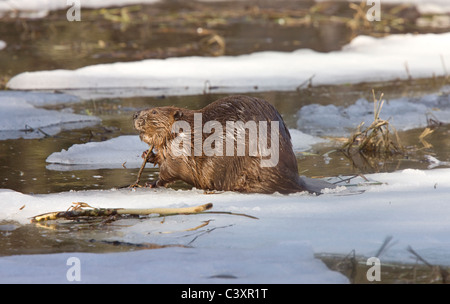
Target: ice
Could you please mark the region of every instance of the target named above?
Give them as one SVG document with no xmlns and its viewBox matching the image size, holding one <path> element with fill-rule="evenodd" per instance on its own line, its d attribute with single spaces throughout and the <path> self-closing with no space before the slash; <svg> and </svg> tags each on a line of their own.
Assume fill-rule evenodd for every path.
<svg viewBox="0 0 450 304">
<path fill-rule="evenodd" d="M 0 140 L 22 138 L 39 138 L 48 135 L 54 135 L 62 131 L 94 125 L 100 122 L 99 118 L 92 116 L 74 114 L 67 111 L 60 111 L 37 108 L 37 106 L 60 104 L 76 102 L 81 101 L 77 97 L 65 94 L 49 93 L 17 92 L 13 91 L 2 91 L 0 94 Z"/>
<path fill-rule="evenodd" d="M 69 2 L 66 0 L 4 0 L 0 2 L 0 16 L 7 14 L 11 16 L 15 16 L 31 18 L 42 18 L 47 16 L 48 12 L 54 10 L 67 10 L 72 6 L 75 1 Z M 420 12 L 424 14 L 429 13 L 444 14 L 450 11 L 450 5 L 447 0 L 382 0 L 387 4 L 411 4 L 416 6 Z M 81 5 L 81 9 L 98 8 L 116 6 L 122 6 L 138 4 L 151 4 L 159 2 L 161 0 L 90 0 L 88 1 L 80 1 Z M 216 0 L 201 0 L 206 2 Z M 320 2 L 324 0 L 316 0 Z M 341 2 L 345 0 L 337 0 Z M 368 6 L 372 6 L 369 2 Z"/>
<path fill-rule="evenodd" d="M 408 4 L 415 5 L 420 13 L 425 14 L 444 14 L 450 12 L 450 3 L 446 0 L 387 0 L 383 0 L 383 3 L 400 5 L 403 4 Z"/>
<path fill-rule="evenodd" d="M 241 250 L 238 258 L 234 249 L 192 248 L 188 249 L 178 248 L 172 248 L 124 253 L 95 254 L 89 253 L 72 253 L 54 254 L 50 259 L 48 255 L 14 256 L 0 258 L 0 283 L 37 283 L 40 276 L 45 283 L 69 283 L 65 276 L 68 270 L 67 261 L 72 257 L 79 259 L 81 268 L 80 283 L 129 283 L 142 284 L 146 283 L 161 284 L 196 284 L 201 283 L 205 284 L 220 283 L 224 284 L 255 283 L 344 283 L 348 282 L 345 277 L 335 272 L 331 272 L 319 261 L 313 258 L 309 247 L 296 243 L 276 245 L 270 250 L 284 258 L 278 261 L 268 252 L 257 250 Z"/>
<path fill-rule="evenodd" d="M 298 112 L 298 118 L 297 125 L 300 130 L 308 134 L 316 135 L 347 136 L 354 131 L 362 121 L 367 128 L 374 120 L 374 105 L 373 101 L 370 102 L 365 99 L 359 99 L 356 103 L 347 107 L 341 106 L 312 104 L 302 107 Z M 428 126 L 428 119 L 433 119 L 443 123 L 450 123 L 450 95 L 446 93 L 428 95 L 418 98 L 399 98 L 386 101 L 381 108 L 380 119 L 389 120 L 390 124 L 398 131 L 424 127 Z"/>
<path fill-rule="evenodd" d="M 385 4 L 388 5 L 412 5 L 416 6 L 419 12 L 423 14 L 444 14 L 450 12 L 450 3 L 446 0 L 383 0 L 377 3 L 381 5 Z M 367 1 L 367 7 L 369 8 L 375 5 L 376 1 Z M 351 0 L 333 0 L 331 1 L 340 2 L 346 1 L 349 2 L 356 2 Z M 327 0 L 315 0 L 318 2 L 329 1 Z"/>
<path fill-rule="evenodd" d="M 67 150 L 63 150 L 52 154 L 45 160 L 52 165 L 46 167 L 52 170 L 80 170 L 104 168 L 120 168 L 124 166 L 127 168 L 136 168 L 140 167 L 143 161 L 141 157 L 142 153 L 149 148 L 147 144 L 143 143 L 137 135 L 130 135 L 128 136 L 122 136 L 101 142 L 92 142 L 84 144 L 78 144 L 74 145 Z"/>
<path fill-rule="evenodd" d="M 321 53 L 306 49 L 302 49 L 291 52 L 262 52 L 237 56 L 205 57 L 190 57 L 159 59 L 151 59 L 135 62 L 121 62 L 89 66 L 74 70 L 62 70 L 26 72 L 13 77 L 8 84 L 8 88 L 25 90 L 34 89 L 49 89 L 68 90 L 73 94 L 81 94 L 85 97 L 93 98 L 110 97 L 116 92 L 120 96 L 137 94 L 153 96 L 162 94 L 179 95 L 202 94 L 206 90 L 210 92 L 232 92 L 237 93 L 276 90 L 295 90 L 300 84 L 314 76 L 312 80 L 313 85 L 338 84 L 378 81 L 387 81 L 398 79 L 434 77 L 447 74 L 442 62 L 450 62 L 450 32 L 441 34 L 424 34 L 420 35 L 406 34 L 391 35 L 381 38 L 358 36 L 341 50 L 327 53 Z M 407 63 L 409 73 L 404 69 Z"/>
<path fill-rule="evenodd" d="M 4 0 L 0 2 L 0 16 L 7 15 L 12 17 L 33 18 L 41 18 L 46 17 L 49 11 L 58 10 L 67 10 L 73 6 L 78 1 L 58 0 Z M 81 9 L 90 8 L 98 8 L 116 6 L 123 6 L 137 4 L 152 4 L 160 1 L 158 0 L 90 0 L 88 1 L 79 1 Z"/>
<path fill-rule="evenodd" d="M 305 282 L 338 283 L 347 281 L 342 276 L 325 269 L 323 264 L 313 258 L 313 253 L 337 253 L 346 254 L 354 250 L 359 255 L 370 257 L 376 253 L 387 236 L 392 236 L 393 240 L 390 247 L 379 257 L 382 263 L 397 261 L 405 263 L 414 261 L 407 249 L 409 245 L 432 264 L 450 265 L 450 225 L 448 221 L 450 186 L 450 169 L 418 170 L 407 169 L 399 172 L 367 175 L 368 179 L 384 184 L 359 186 L 365 193 L 351 195 L 341 188 L 319 196 L 305 194 L 281 195 L 243 194 L 227 192 L 213 195 L 206 195 L 197 190 L 146 189 L 130 190 L 75 191 L 41 195 L 28 195 L 5 189 L 0 191 L 1 210 L 0 221 L 5 220 L 9 223 L 27 224 L 31 216 L 51 211 L 66 210 L 72 201 L 82 201 L 96 207 L 124 208 L 181 207 L 212 202 L 214 211 L 226 211 L 253 215 L 259 219 L 219 214 L 183 215 L 169 217 L 163 222 L 159 218 L 140 220 L 133 224 L 115 226 L 120 231 L 105 239 L 139 243 L 143 242 L 164 245 L 188 246 L 193 248 L 167 248 L 135 252 L 98 254 L 77 252 L 46 255 L 0 257 L 0 282 L 67 282 L 65 275 L 68 268 L 66 262 L 69 257 L 78 257 L 81 262 L 83 283 L 127 282 L 212 283 L 300 283 Z M 208 225 L 198 231 L 185 231 L 201 224 L 209 220 Z M 220 276 L 234 276 L 233 280 L 220 279 Z"/>
</svg>

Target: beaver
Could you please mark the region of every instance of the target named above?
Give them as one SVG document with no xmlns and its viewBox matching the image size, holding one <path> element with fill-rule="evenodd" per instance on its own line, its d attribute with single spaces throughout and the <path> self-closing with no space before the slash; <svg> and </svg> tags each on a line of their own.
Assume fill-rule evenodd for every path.
<svg viewBox="0 0 450 304">
<path fill-rule="evenodd" d="M 259 98 L 241 95 L 235 95 L 219 99 L 199 110 L 193 110 L 169 106 L 151 108 L 137 112 L 133 115 L 134 126 L 140 133 L 140 139 L 150 145 L 149 155 L 142 154 L 151 163 L 159 166 L 159 178 L 148 186 L 153 187 L 164 187 L 177 180 L 181 180 L 197 188 L 206 190 L 233 191 L 248 193 L 278 193 L 285 194 L 304 191 L 320 194 L 323 188 L 334 188 L 334 185 L 324 181 L 299 176 L 297 160 L 293 151 L 290 134 L 279 112 L 268 102 Z"/>
</svg>

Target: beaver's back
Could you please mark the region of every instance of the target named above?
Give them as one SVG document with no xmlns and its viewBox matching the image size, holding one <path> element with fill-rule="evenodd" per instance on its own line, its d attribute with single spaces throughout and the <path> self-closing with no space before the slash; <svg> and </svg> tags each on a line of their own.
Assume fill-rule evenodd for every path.
<svg viewBox="0 0 450 304">
<path fill-rule="evenodd" d="M 195 179 L 197 187 L 208 189 L 226 190 L 246 192 L 272 193 L 277 191 L 281 193 L 289 193 L 303 190 L 299 184 L 297 160 L 293 151 L 289 132 L 281 116 L 275 108 L 265 100 L 253 97 L 238 95 L 220 99 L 208 105 L 198 112 L 202 113 L 202 123 L 204 124 L 209 121 L 217 121 L 223 126 L 224 138 L 229 130 L 226 130 L 227 122 L 245 122 L 254 121 L 258 126 L 260 122 L 267 122 L 267 145 L 270 146 L 271 140 L 271 122 L 278 122 L 278 158 L 275 166 L 261 167 L 261 160 L 268 157 L 259 154 L 255 156 L 249 156 L 249 141 L 259 139 L 250 137 L 247 131 L 245 138 L 245 155 L 239 157 L 236 144 L 232 155 L 225 155 L 225 147 L 223 156 L 209 156 L 193 157 L 193 164 L 201 170 Z M 210 135 L 203 133 L 203 142 Z"/>
</svg>

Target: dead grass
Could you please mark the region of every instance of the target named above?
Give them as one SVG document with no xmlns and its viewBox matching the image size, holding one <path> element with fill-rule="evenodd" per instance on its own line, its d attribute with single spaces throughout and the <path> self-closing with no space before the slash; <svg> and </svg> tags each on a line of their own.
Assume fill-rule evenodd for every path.
<svg viewBox="0 0 450 304">
<path fill-rule="evenodd" d="M 389 236 L 384 241 L 377 252 L 374 256 L 380 258 L 381 263 L 380 268 L 381 273 L 380 277 L 380 281 L 369 281 L 366 274 L 371 266 L 367 264 L 367 257 L 362 256 L 358 256 L 354 250 L 345 256 L 341 255 L 325 254 L 316 254 L 316 257 L 320 259 L 332 270 L 340 272 L 348 278 L 351 284 L 366 284 L 370 283 L 387 284 L 448 284 L 450 277 L 449 268 L 439 265 L 434 265 L 429 262 L 423 257 L 413 250 L 411 246 L 408 246 L 407 251 L 415 257 L 416 262 L 407 264 L 387 262 L 381 257 L 394 243 L 390 242 L 394 239 Z"/>
<path fill-rule="evenodd" d="M 347 141 L 343 144 L 342 149 L 347 155 L 352 155 L 356 153 L 360 153 L 365 157 L 379 157 L 386 158 L 397 154 L 401 154 L 404 150 L 397 132 L 390 124 L 388 120 L 380 119 L 380 113 L 385 100 L 382 99 L 383 95 L 382 93 L 379 99 L 376 98 L 374 90 L 372 90 L 374 101 L 374 120 L 367 128 L 363 129 L 365 123 L 363 122 L 358 126 L 356 131 L 349 137 Z"/>
</svg>

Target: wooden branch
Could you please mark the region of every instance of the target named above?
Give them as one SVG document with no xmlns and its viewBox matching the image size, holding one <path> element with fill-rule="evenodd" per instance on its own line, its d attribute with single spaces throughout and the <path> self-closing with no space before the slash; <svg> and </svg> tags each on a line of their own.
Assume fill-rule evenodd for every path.
<svg viewBox="0 0 450 304">
<path fill-rule="evenodd" d="M 117 215 L 143 215 L 158 214 L 162 216 L 180 214 L 192 214 L 199 213 L 212 208 L 213 204 L 211 203 L 191 207 L 179 208 L 161 208 L 139 209 L 113 208 L 93 208 L 84 203 L 76 203 L 82 205 L 82 207 L 87 207 L 91 209 L 84 209 L 76 206 L 65 211 L 50 212 L 32 217 L 30 222 L 37 222 L 55 220 L 60 218 L 69 219 L 76 219 L 82 217 L 97 217 Z"/>
<path fill-rule="evenodd" d="M 136 179 L 135 183 L 130 185 L 129 188 L 141 187 L 139 185 L 140 179 L 147 162 L 148 162 L 149 159 L 153 149 L 153 145 L 152 147 L 151 145 L 147 152 L 143 162 L 138 173 L 137 179 Z"/>
</svg>

